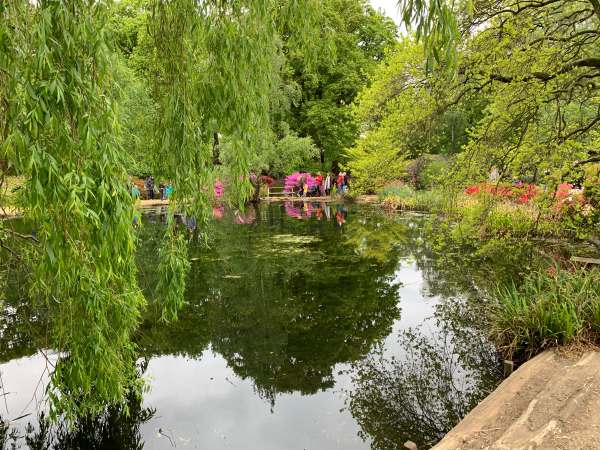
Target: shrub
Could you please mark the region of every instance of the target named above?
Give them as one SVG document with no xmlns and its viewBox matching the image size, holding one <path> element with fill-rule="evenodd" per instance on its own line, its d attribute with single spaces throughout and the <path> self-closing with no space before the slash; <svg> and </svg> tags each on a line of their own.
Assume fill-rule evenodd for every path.
<svg viewBox="0 0 600 450">
<path fill-rule="evenodd" d="M 407 164 L 405 181 L 414 188 L 419 190 L 424 189 L 430 189 L 439 184 L 444 176 L 448 171 L 448 162 L 445 157 L 438 155 L 425 155 L 412 160 Z"/>
<path fill-rule="evenodd" d="M 445 202 L 441 192 L 432 190 L 424 191 L 416 191 L 407 185 L 399 184 L 385 186 L 383 190 L 379 192 L 379 198 L 383 207 L 389 210 L 407 210 L 430 211 L 437 211 L 441 210 L 441 205 Z"/>
<path fill-rule="evenodd" d="M 513 284 L 497 288 L 496 300 L 491 317 L 492 335 L 509 356 L 524 354 L 529 356 L 549 347 L 569 344 L 584 338 L 596 339 L 600 334 L 600 269 L 571 271 L 556 269 L 553 273 L 537 272 L 527 276 L 520 288 Z"/>
</svg>

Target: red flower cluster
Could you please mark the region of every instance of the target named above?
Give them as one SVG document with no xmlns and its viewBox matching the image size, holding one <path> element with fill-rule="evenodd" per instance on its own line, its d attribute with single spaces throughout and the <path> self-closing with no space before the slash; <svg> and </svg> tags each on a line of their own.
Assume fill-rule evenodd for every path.
<svg viewBox="0 0 600 450">
<path fill-rule="evenodd" d="M 264 175 L 260 177 L 260 179 L 261 183 L 270 186 L 274 183 L 275 180 L 268 176 Z"/>
<path fill-rule="evenodd" d="M 567 183 L 563 183 L 558 186 L 556 193 L 556 202 L 557 200 L 556 208 L 559 212 L 565 206 L 585 205 L 585 200 L 583 190 L 574 188 L 573 184 Z"/>
<path fill-rule="evenodd" d="M 478 184 L 467 187 L 464 192 L 468 195 L 473 195 L 481 192 L 485 192 L 492 195 L 514 201 L 518 203 L 527 203 L 539 194 L 539 189 L 536 185 L 520 183 L 515 185 L 493 185 L 489 183 L 480 183 Z"/>
</svg>

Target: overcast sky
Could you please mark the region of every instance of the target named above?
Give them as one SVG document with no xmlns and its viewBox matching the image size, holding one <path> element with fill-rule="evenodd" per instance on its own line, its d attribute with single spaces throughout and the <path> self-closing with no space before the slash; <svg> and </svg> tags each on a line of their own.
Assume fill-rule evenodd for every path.
<svg viewBox="0 0 600 450">
<path fill-rule="evenodd" d="M 398 2 L 397 0 L 369 0 L 375 9 L 380 9 L 382 10 L 398 24 L 400 23 L 400 18 L 397 6 Z"/>
</svg>

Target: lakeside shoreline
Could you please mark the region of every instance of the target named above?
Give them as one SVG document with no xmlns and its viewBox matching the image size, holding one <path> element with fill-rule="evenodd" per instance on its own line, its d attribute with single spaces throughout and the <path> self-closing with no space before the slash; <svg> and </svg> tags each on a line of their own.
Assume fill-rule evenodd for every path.
<svg viewBox="0 0 600 450">
<path fill-rule="evenodd" d="M 349 199 L 341 197 L 310 197 L 306 198 L 298 197 L 284 197 L 260 198 L 261 202 L 268 203 L 287 202 L 285 201 L 300 202 L 313 201 L 330 203 L 343 202 L 350 202 L 360 204 L 373 204 L 379 202 L 377 195 L 362 195 L 353 199 Z M 9 207 L 0 208 L 0 220 L 13 219 L 22 217 L 22 211 L 16 208 Z M 162 200 L 154 199 L 152 200 L 140 200 L 136 201 L 135 206 L 138 208 L 143 208 L 159 206 L 169 206 L 169 200 Z"/>
</svg>

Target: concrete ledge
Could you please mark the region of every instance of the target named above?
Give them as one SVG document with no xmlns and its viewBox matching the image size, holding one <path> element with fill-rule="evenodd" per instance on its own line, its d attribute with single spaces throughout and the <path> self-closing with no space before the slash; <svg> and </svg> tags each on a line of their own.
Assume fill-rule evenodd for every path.
<svg viewBox="0 0 600 450">
<path fill-rule="evenodd" d="M 435 446 L 434 450 L 481 449 L 499 450 L 528 449 L 600 449 L 600 353 L 593 351 L 577 356 L 567 357 L 550 349 L 522 365 L 493 392 L 475 408 Z"/>
</svg>

